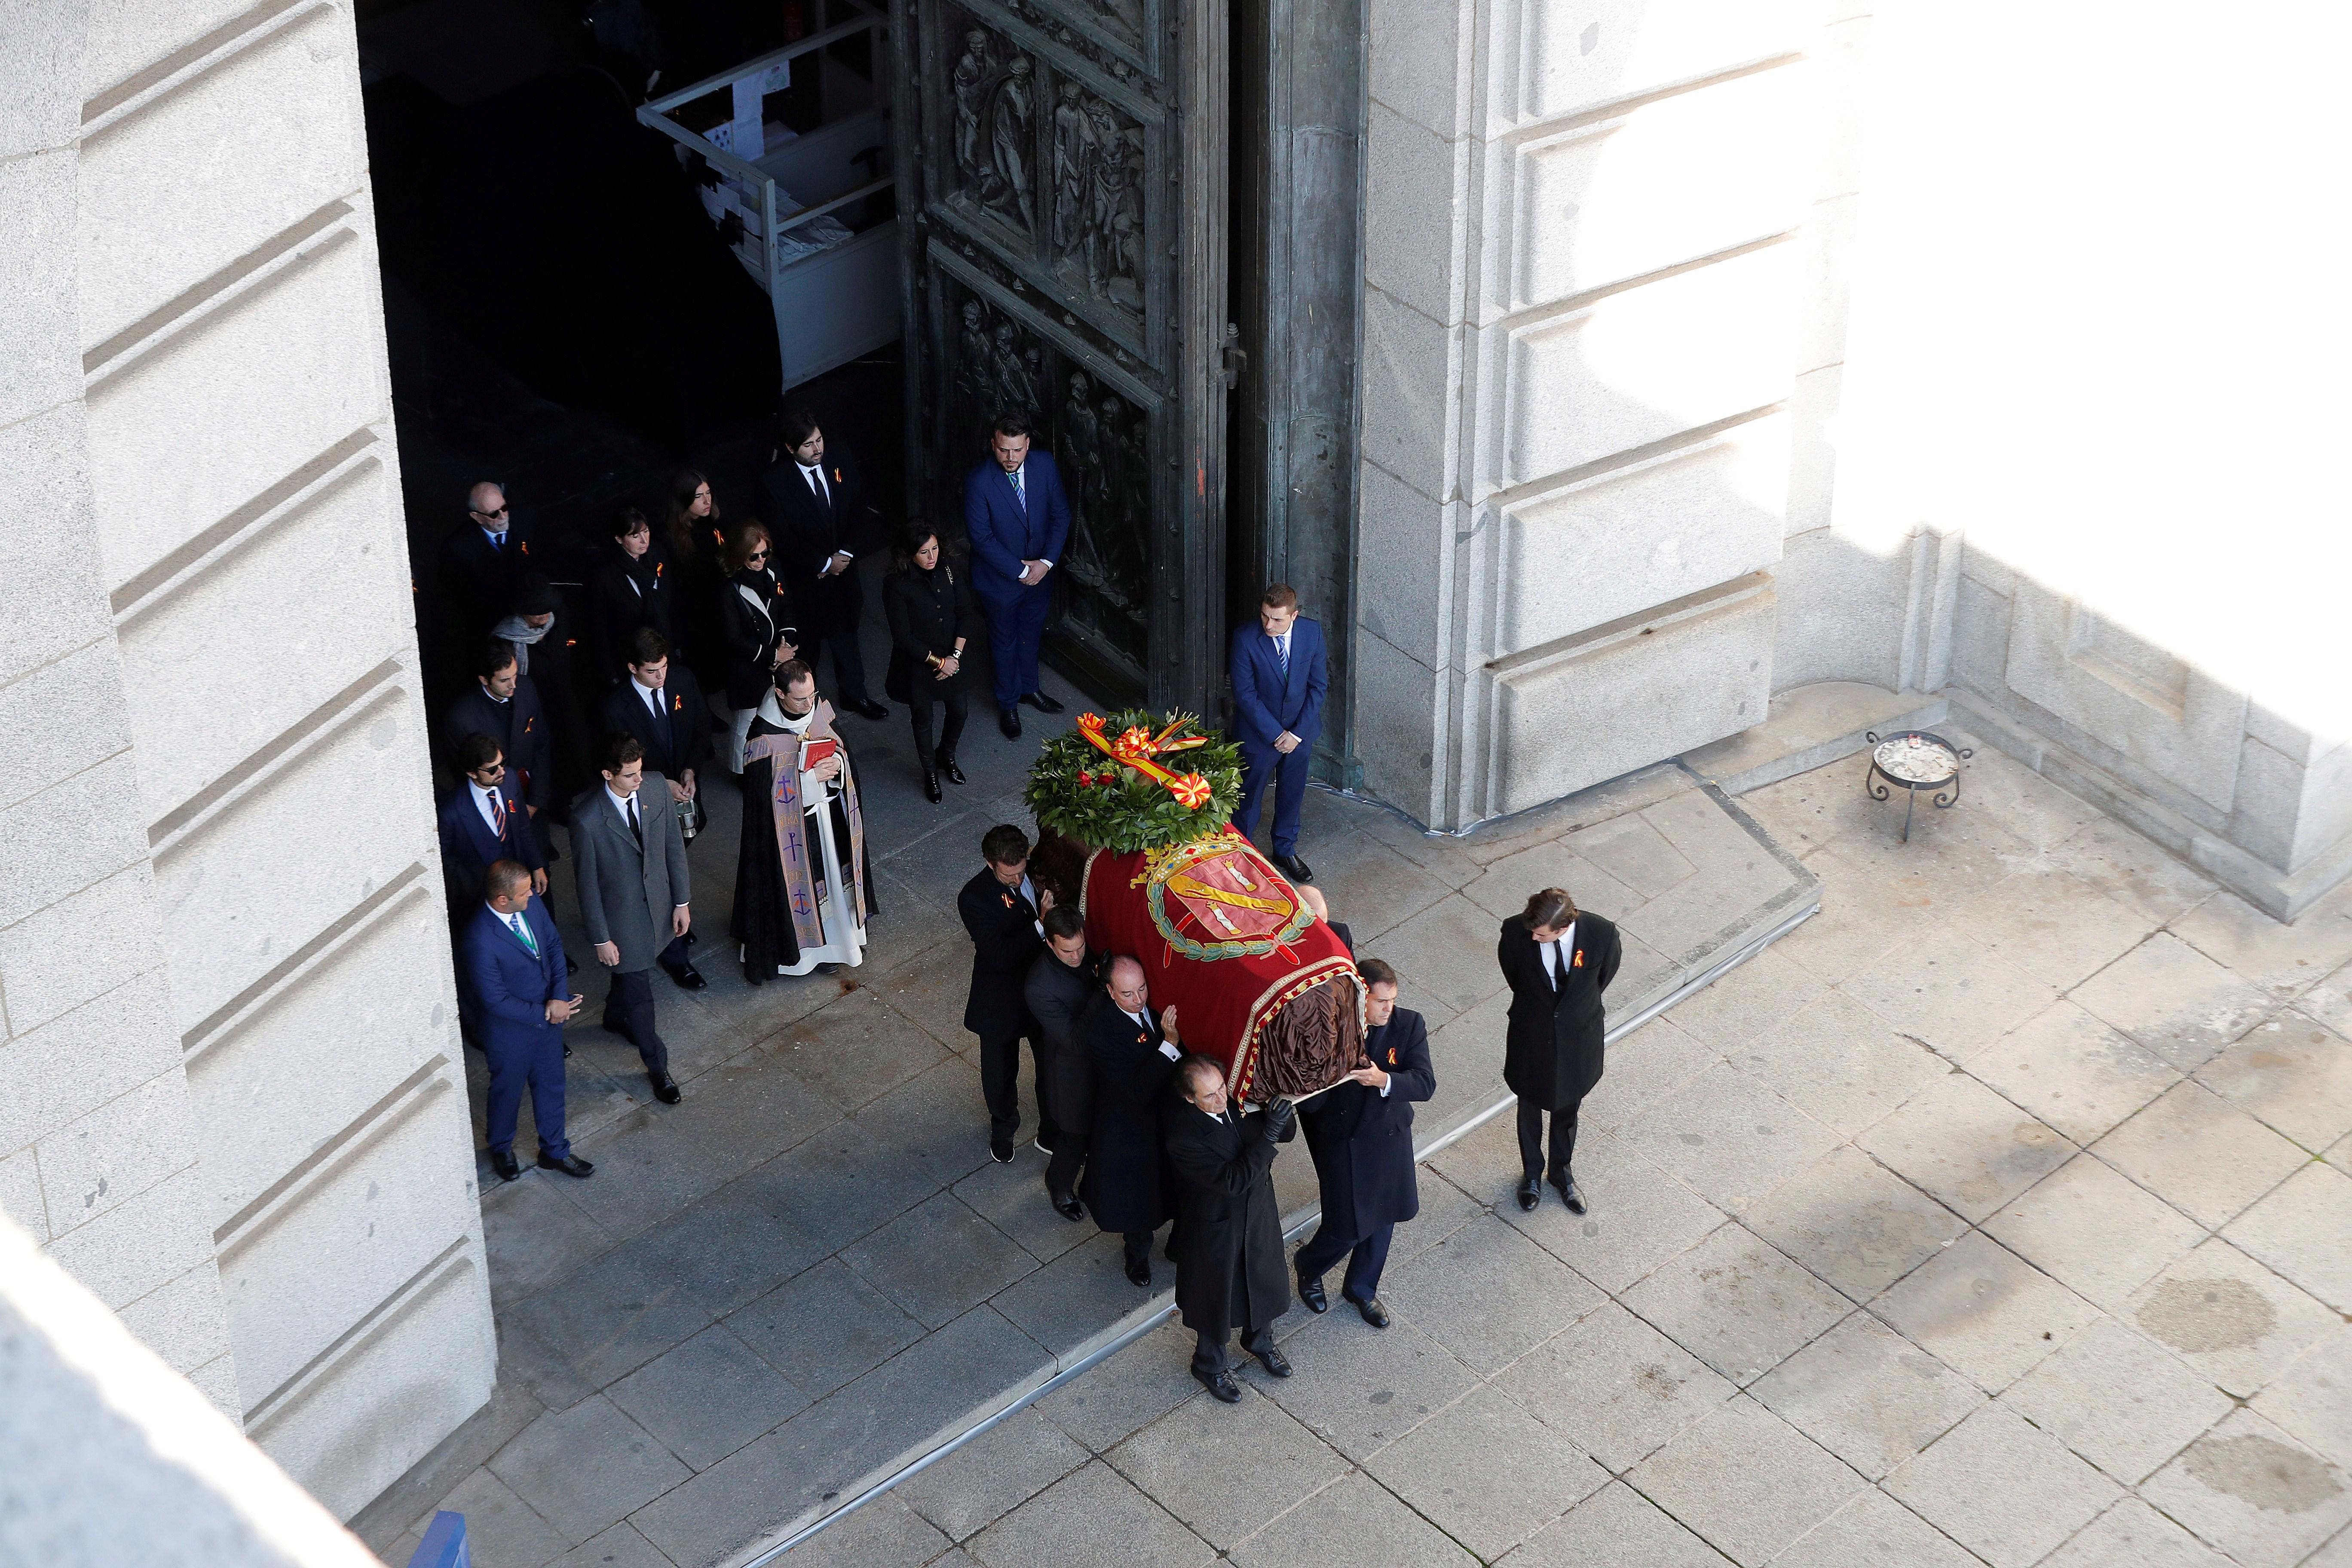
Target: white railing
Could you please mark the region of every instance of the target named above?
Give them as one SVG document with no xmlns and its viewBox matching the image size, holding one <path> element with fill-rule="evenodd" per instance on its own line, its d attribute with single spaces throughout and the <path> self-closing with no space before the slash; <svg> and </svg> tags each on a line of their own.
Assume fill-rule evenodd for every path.
<svg viewBox="0 0 2352 1568">
<path fill-rule="evenodd" d="M 850 227 L 874 209 L 873 198 L 893 188 L 889 85 L 894 74 L 887 16 L 848 0 L 849 19 L 644 104 L 638 120 L 674 141 L 682 163 L 702 163 L 699 191 L 706 212 L 728 235 L 739 261 L 772 299 L 785 389 L 897 339 L 900 331 L 898 216 Z M 869 96 L 839 114 L 829 112 L 826 49 L 862 32 L 871 38 Z M 820 125 L 803 133 L 768 125 L 762 107 L 767 95 L 789 88 L 795 61 L 820 73 Z M 732 115 L 713 125 L 703 100 L 725 94 Z M 677 114 L 688 106 L 699 106 L 703 132 L 689 130 Z"/>
</svg>

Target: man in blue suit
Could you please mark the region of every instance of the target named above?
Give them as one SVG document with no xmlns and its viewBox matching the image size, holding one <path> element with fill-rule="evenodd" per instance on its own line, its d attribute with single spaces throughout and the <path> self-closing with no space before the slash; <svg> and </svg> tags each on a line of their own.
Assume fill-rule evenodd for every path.
<svg viewBox="0 0 2352 1568">
<path fill-rule="evenodd" d="M 1060 555 L 1071 527 L 1069 509 L 1055 460 L 1049 454 L 1031 451 L 1030 425 L 1024 415 L 1011 411 L 996 419 L 992 438 L 992 459 L 976 467 L 967 478 L 964 494 L 965 526 L 971 544 L 972 586 L 982 599 L 990 626 L 995 691 L 1003 733 L 1014 740 L 1022 735 L 1017 704 L 1024 701 L 1046 714 L 1062 712 L 1064 704 L 1039 689 L 1038 654 L 1051 595 L 1045 581 Z"/>
<path fill-rule="evenodd" d="M 504 1180 L 515 1180 L 520 1169 L 511 1151 L 523 1091 L 530 1091 L 539 1143 L 537 1164 L 581 1179 L 593 1174 L 593 1164 L 571 1153 L 564 1130 L 565 1099 L 563 1026 L 580 1007 L 583 997 L 569 993 L 561 938 L 544 907 L 531 900 L 532 872 L 517 860 L 500 859 L 488 868 L 482 891 L 456 946 L 460 1003 L 490 1060 L 487 1142 L 493 1168 Z"/>
<path fill-rule="evenodd" d="M 489 865 L 503 859 L 518 861 L 531 872 L 532 890 L 544 897 L 548 883 L 545 863 L 523 803 L 511 787 L 500 742 L 488 734 L 475 732 L 458 739 L 454 758 L 466 781 L 438 809 L 437 826 L 447 908 L 455 929 L 461 931 L 471 920 Z"/>
<path fill-rule="evenodd" d="M 1325 641 L 1318 623 L 1297 615 L 1298 595 L 1286 584 L 1274 584 L 1263 594 L 1257 625 L 1237 628 L 1233 635 L 1229 665 L 1244 763 L 1243 788 L 1232 826 L 1247 837 L 1258 816 L 1261 795 L 1270 777 L 1276 785 L 1272 843 L 1276 866 L 1295 883 L 1311 881 L 1312 870 L 1296 855 L 1299 821 L 1313 747 L 1328 684 Z"/>
</svg>

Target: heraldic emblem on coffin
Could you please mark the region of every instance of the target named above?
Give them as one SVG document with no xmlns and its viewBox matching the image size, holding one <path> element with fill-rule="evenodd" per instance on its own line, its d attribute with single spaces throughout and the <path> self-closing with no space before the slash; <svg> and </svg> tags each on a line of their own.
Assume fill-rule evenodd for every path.
<svg viewBox="0 0 2352 1568">
<path fill-rule="evenodd" d="M 1076 730 L 1049 742 L 1032 772 L 1027 798 L 1045 833 L 1032 868 L 1064 898 L 1078 897 L 1095 951 L 1136 957 L 1147 971 L 1154 1006 L 1177 1005 L 1184 1044 L 1222 1062 L 1238 1100 L 1255 1102 L 1318 1093 L 1363 1060 L 1362 992 L 1348 949 L 1257 849 L 1228 826 L 1239 788 L 1239 747 L 1221 737 L 1182 734 L 1195 721 L 1132 711 L 1105 720 L 1083 714 Z"/>
</svg>

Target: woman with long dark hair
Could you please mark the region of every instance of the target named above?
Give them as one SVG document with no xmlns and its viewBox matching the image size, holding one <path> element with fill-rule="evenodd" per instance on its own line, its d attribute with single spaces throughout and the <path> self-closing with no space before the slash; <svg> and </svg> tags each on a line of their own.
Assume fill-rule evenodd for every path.
<svg viewBox="0 0 2352 1568">
<path fill-rule="evenodd" d="M 1551 887 L 1531 896 L 1523 912 L 1503 921 L 1497 959 L 1512 996 L 1507 1016 L 1505 1079 L 1517 1099 L 1517 1130 L 1524 1175 L 1517 1194 L 1522 1210 L 1535 1209 L 1547 1178 L 1573 1215 L 1587 1211 L 1570 1171 L 1580 1101 L 1601 1079 L 1604 1067 L 1604 992 L 1620 965 L 1622 944 L 1613 922 L 1578 909 L 1567 890 Z M 1544 1160 L 1543 1123 L 1547 1111 L 1551 1117 L 1550 1156 Z"/>
<path fill-rule="evenodd" d="M 772 545 L 764 525 L 754 520 L 740 523 L 730 531 L 724 559 L 730 574 L 720 587 L 716 609 L 726 650 L 725 697 L 733 717 L 729 771 L 740 775 L 743 766 L 743 747 L 753 716 L 772 688 L 775 668 L 796 656 L 798 637 L 782 587 L 770 565 Z"/>
<path fill-rule="evenodd" d="M 700 471 L 680 470 L 671 486 L 657 542 L 666 549 L 678 613 L 669 638 L 709 689 L 723 683 L 725 649 L 712 608 L 727 574 L 720 512 L 710 480 Z"/>
<path fill-rule="evenodd" d="M 927 798 L 937 805 L 942 798 L 940 774 L 960 786 L 967 782 L 955 759 L 955 748 L 968 717 L 963 654 L 966 642 L 976 631 L 976 616 L 968 584 L 955 567 L 943 560 L 938 533 L 918 519 L 908 523 L 895 551 L 897 567 L 883 586 L 884 610 L 893 643 L 885 684 L 887 695 L 909 706 L 917 757 L 923 775 Z M 931 710 L 935 701 L 945 709 L 944 723 L 934 749 Z"/>
</svg>

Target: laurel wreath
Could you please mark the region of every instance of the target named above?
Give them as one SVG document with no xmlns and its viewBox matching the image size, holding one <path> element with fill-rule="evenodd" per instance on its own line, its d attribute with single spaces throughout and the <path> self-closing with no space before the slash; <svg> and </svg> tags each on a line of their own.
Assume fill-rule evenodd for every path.
<svg viewBox="0 0 2352 1568">
<path fill-rule="evenodd" d="M 1173 742 L 1201 738 L 1194 717 L 1179 712 L 1159 715 L 1139 709 L 1107 714 L 1098 728 L 1108 738 L 1139 730 L 1171 745 L 1146 759 L 1156 765 L 1143 771 L 1107 755 L 1078 728 L 1048 739 L 1030 771 L 1024 798 L 1040 826 L 1089 847 L 1125 853 L 1183 844 L 1216 834 L 1227 826 L 1238 802 L 1242 779 L 1240 745 L 1217 732 L 1207 732 L 1199 745 L 1179 749 Z M 1150 774 L 1162 769 L 1189 781 L 1195 774 L 1208 788 L 1199 805 L 1188 805 L 1170 784 Z"/>
</svg>

